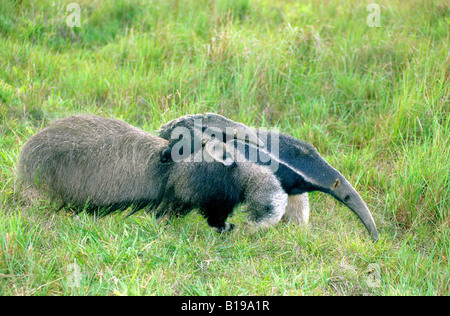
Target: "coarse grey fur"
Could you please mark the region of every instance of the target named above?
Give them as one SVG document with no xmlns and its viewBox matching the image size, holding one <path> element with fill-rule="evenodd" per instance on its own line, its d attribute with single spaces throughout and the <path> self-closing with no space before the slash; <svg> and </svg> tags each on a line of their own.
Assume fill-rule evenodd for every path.
<svg viewBox="0 0 450 316">
<path fill-rule="evenodd" d="M 157 210 L 158 215 L 183 215 L 196 208 L 207 220 L 209 225 L 219 232 L 231 230 L 233 226 L 225 221 L 237 204 L 246 203 L 250 219 L 262 226 L 273 224 L 279 220 L 283 214 L 287 201 L 287 195 L 282 189 L 278 180 L 266 167 L 244 162 L 235 162 L 232 169 L 224 161 L 235 160 L 238 153 L 232 153 L 224 146 L 224 155 L 216 155 L 216 148 L 222 146 L 221 142 L 207 141 L 202 146 L 204 155 L 210 157 L 210 161 L 194 162 L 190 161 L 176 162 L 171 161 L 161 162 L 161 155 L 168 145 L 168 141 L 145 132 L 122 121 L 87 115 L 78 115 L 55 121 L 48 127 L 31 137 L 22 150 L 19 160 L 19 174 L 28 184 L 49 193 L 51 197 L 60 200 L 64 205 L 69 204 L 77 209 L 104 214 L 131 208 L 131 214 L 145 207 L 149 210 Z"/>
<path fill-rule="evenodd" d="M 60 200 L 63 205 L 68 204 L 76 208 L 94 211 L 108 212 L 126 208 L 132 205 L 137 208 L 154 203 L 158 204 L 161 199 L 169 167 L 160 163 L 160 153 L 167 146 L 168 142 L 156 136 L 151 135 L 122 121 L 94 116 L 82 115 L 77 115 L 55 121 L 48 127 L 31 137 L 22 149 L 19 160 L 19 175 L 28 183 L 49 193 L 51 197 Z"/>
<path fill-rule="evenodd" d="M 260 129 L 255 131 L 257 138 L 266 146 L 262 148 L 256 148 L 258 156 L 256 160 L 250 159 L 250 149 L 256 147 L 251 144 L 244 144 L 244 146 L 237 146 L 240 140 L 234 141 L 235 146 L 244 158 L 260 165 L 270 165 L 272 160 L 277 162 L 277 169 L 272 171 L 280 182 L 284 190 L 289 196 L 285 216 L 296 221 L 306 223 L 309 217 L 309 205 L 307 197 L 308 192 L 319 191 L 329 194 L 352 210 L 362 221 L 374 240 L 378 240 L 378 233 L 372 217 L 365 203 L 357 192 L 341 173 L 327 163 L 312 145 L 288 135 Z M 193 116 L 198 120 L 201 115 L 185 116 L 167 124 L 161 128 L 160 136 L 170 140 L 171 129 L 176 125 L 192 126 Z M 222 120 L 215 123 L 215 128 L 223 130 L 227 128 L 226 122 Z M 299 206 L 298 213 L 294 211 L 295 206 L 289 205 L 289 201 Z M 210 121 L 214 114 L 207 114 Z M 175 146 L 172 141 L 171 146 Z M 222 141 L 226 141 L 225 137 Z"/>
</svg>

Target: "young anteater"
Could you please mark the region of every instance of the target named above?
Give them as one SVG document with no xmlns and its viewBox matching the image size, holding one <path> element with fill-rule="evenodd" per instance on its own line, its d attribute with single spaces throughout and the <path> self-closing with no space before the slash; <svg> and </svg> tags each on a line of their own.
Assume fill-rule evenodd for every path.
<svg viewBox="0 0 450 316">
<path fill-rule="evenodd" d="M 131 214 L 141 209 L 157 210 L 159 216 L 167 213 L 171 215 L 184 214 L 193 209 L 198 209 L 211 227 L 219 232 L 231 230 L 233 225 L 226 223 L 226 219 L 237 205 L 243 202 L 247 204 L 250 219 L 261 225 L 268 225 L 277 222 L 283 214 L 287 201 L 287 195 L 276 178 L 266 167 L 246 162 L 239 162 L 234 152 L 227 149 L 226 145 L 213 139 L 204 141 L 201 146 L 203 155 L 206 159 L 198 162 L 188 159 L 178 162 L 171 161 L 161 162 L 163 152 L 168 146 L 168 141 L 145 132 L 122 121 L 95 116 L 79 115 L 55 121 L 48 127 L 31 137 L 25 145 L 19 159 L 19 174 L 28 184 L 49 193 L 51 197 L 80 210 L 104 214 L 124 210 L 131 207 Z"/>
</svg>

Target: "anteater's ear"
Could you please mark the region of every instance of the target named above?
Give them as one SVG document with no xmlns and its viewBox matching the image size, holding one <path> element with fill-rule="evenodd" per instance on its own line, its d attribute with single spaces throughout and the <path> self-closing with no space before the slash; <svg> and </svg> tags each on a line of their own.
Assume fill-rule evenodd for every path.
<svg viewBox="0 0 450 316">
<path fill-rule="evenodd" d="M 333 190 L 337 188 L 340 184 L 341 183 L 339 179 L 336 179 L 333 184 L 331 189 Z"/>
<path fill-rule="evenodd" d="M 171 152 L 173 147 L 169 146 L 162 151 L 160 159 L 162 163 L 168 162 L 172 160 Z"/>
<path fill-rule="evenodd" d="M 226 144 L 220 141 L 216 140 L 211 140 L 213 141 L 207 141 L 204 147 L 206 151 L 209 155 L 214 161 L 222 163 L 224 166 L 229 167 L 233 167 L 236 165 L 235 161 L 233 157 L 233 152 L 228 148 Z"/>
</svg>

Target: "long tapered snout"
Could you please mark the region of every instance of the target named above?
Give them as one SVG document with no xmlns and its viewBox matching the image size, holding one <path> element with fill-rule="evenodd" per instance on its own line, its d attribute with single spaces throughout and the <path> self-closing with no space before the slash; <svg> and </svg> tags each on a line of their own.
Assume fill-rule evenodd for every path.
<svg viewBox="0 0 450 316">
<path fill-rule="evenodd" d="M 371 214 L 366 204 L 349 182 L 344 179 L 340 180 L 336 179 L 331 189 L 331 195 L 333 196 L 353 211 L 359 218 L 365 226 L 374 241 L 378 241 L 379 235 L 375 223 Z"/>
</svg>

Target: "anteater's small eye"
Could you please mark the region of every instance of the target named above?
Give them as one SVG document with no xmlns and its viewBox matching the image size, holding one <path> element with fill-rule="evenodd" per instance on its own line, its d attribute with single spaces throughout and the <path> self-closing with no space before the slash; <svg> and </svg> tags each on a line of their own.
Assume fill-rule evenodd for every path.
<svg viewBox="0 0 450 316">
<path fill-rule="evenodd" d="M 350 198 L 349 194 L 348 196 L 347 194 L 344 198 L 344 201 L 348 201 Z"/>
</svg>

